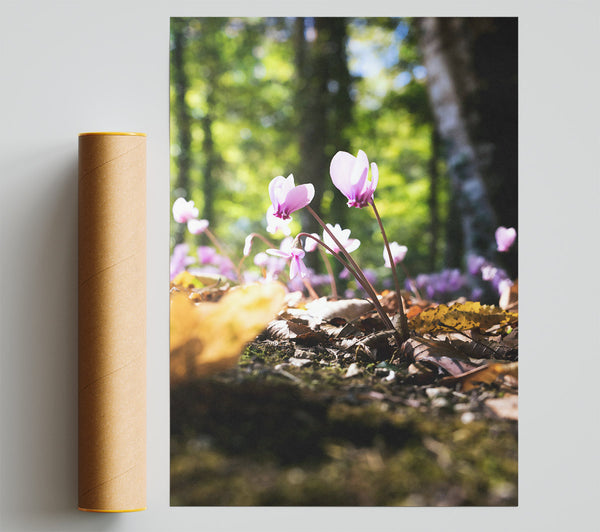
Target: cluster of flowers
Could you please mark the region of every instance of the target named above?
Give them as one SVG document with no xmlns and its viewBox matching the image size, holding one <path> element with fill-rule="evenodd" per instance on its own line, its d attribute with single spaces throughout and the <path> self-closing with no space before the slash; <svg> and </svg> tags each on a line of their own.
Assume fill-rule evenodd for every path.
<svg viewBox="0 0 600 532">
<path fill-rule="evenodd" d="M 287 178 L 279 175 L 269 182 L 268 190 L 271 203 L 266 214 L 268 233 L 282 231 L 287 237 L 292 233 L 289 226 L 293 212 L 306 208 L 323 229 L 322 237 L 314 233 L 299 233 L 292 241 L 285 240 L 279 248 L 269 248 L 264 255 L 259 254 L 254 258 L 255 263 L 263 268 L 267 278 L 279 277 L 283 261 L 290 264 L 289 281 L 299 278 L 309 291 L 316 295 L 308 278 L 312 273 L 303 261 L 305 254 L 321 246 L 326 254 L 332 255 L 351 273 L 373 302 L 387 327 L 396 330 L 379 302 L 375 290 L 363 271 L 349 254 L 360 246 L 360 240 L 350 237 L 350 229 L 344 229 L 339 225 L 326 224 L 310 206 L 316 192 L 312 183 L 295 185 L 292 173 Z M 364 151 L 359 150 L 357 157 L 341 151 L 334 156 L 330 165 L 330 173 L 333 184 L 346 196 L 348 207 L 362 208 L 368 206 L 372 207 L 380 227 L 384 242 L 384 263 L 392 270 L 397 294 L 401 299 L 395 265 L 404 259 L 407 249 L 395 242 L 389 243 L 374 201 L 374 194 L 379 178 L 377 164 L 369 162 Z M 192 202 L 179 197 L 173 205 L 173 215 L 176 222 L 187 223 L 188 230 L 194 234 L 206 233 L 220 250 L 217 241 L 209 231 L 207 220 L 198 220 L 198 210 Z M 175 248 L 171 263 L 171 277 L 192 264 L 188 248 L 181 244 Z M 244 258 L 250 254 L 253 237 L 260 236 L 253 233 L 247 237 L 244 248 Z M 408 338 L 408 332 L 403 306 L 399 304 L 402 317 L 402 338 Z M 208 260 L 214 265 L 223 269 L 223 263 L 215 264 L 215 256 L 208 258 L 199 255 L 201 264 Z M 335 282 L 331 273 L 332 292 L 335 290 Z M 236 271 L 238 278 L 243 278 L 238 267 Z M 304 237 L 304 247 L 300 245 L 300 237 Z"/>
<path fill-rule="evenodd" d="M 236 273 L 234 264 L 229 257 L 218 253 L 212 246 L 197 246 L 197 259 L 189 255 L 190 248 L 188 244 L 182 243 L 175 246 L 170 260 L 170 279 L 172 280 L 191 265 L 198 263 L 197 268 L 189 268 L 190 273 L 197 274 L 218 274 L 230 278 L 234 278 Z M 199 212 L 192 201 L 188 201 L 180 197 L 174 202 L 172 210 L 174 220 L 178 223 L 185 223 L 189 232 L 195 235 L 206 233 L 215 238 L 209 231 L 209 220 L 198 219 Z"/>
<path fill-rule="evenodd" d="M 415 278 L 414 282 L 418 290 L 431 300 L 436 301 L 448 301 L 456 298 L 470 290 L 469 300 L 478 301 L 483 296 L 481 288 L 474 286 L 471 278 L 457 269 L 446 269 L 439 272 L 427 274 L 420 274 Z M 483 257 L 473 255 L 468 257 L 467 264 L 467 271 L 470 276 L 477 277 L 490 282 L 494 290 L 500 295 L 513 284 L 506 271 L 498 267 Z M 509 250 L 516 238 L 516 230 L 512 228 L 499 227 L 495 233 L 498 252 L 505 252 Z M 411 287 L 408 279 L 404 285 L 408 291 Z"/>
<path fill-rule="evenodd" d="M 281 231 L 285 236 L 278 248 L 261 235 L 254 233 L 247 236 L 243 253 L 244 259 L 250 255 L 254 238 L 258 237 L 269 245 L 268 249 L 255 255 L 254 264 L 262 270 L 262 279 L 269 280 L 281 279 L 289 263 L 288 287 L 293 290 L 324 284 L 331 282 L 333 291 L 336 285 L 332 275 L 318 275 L 304 263 L 305 254 L 313 252 L 320 246 L 325 256 L 332 255 L 344 265 L 340 278 L 348 280 L 352 274 L 360 287 L 377 304 L 377 297 L 373 286 L 376 280 L 375 271 L 360 268 L 350 255 L 362 244 L 358 239 L 350 237 L 351 231 L 336 224 L 325 223 L 309 206 L 315 195 L 315 188 L 311 183 L 295 185 L 293 173 L 286 178 L 279 175 L 269 182 L 268 191 L 271 202 L 266 213 L 267 231 L 272 234 Z M 385 245 L 383 251 L 384 266 L 392 270 L 396 291 L 399 295 L 396 266 L 403 261 L 407 253 L 407 247 L 388 241 L 374 202 L 374 195 L 379 179 L 378 167 L 373 161 L 370 166 L 365 151 L 359 150 L 357 157 L 341 151 L 334 156 L 330 165 L 330 174 L 333 184 L 347 199 L 347 207 L 362 208 L 371 205 L 379 224 Z M 197 252 L 198 258 L 190 257 L 187 243 L 175 246 L 171 261 L 171 279 L 197 261 L 200 268 L 190 269 L 190 273 L 217 273 L 230 278 L 237 276 L 244 281 L 258 280 L 258 275 L 247 272 L 241 274 L 229 257 L 208 246 L 199 246 Z M 469 280 L 458 269 L 449 269 L 436 273 L 419 275 L 413 280 L 407 278 L 405 287 L 409 290 L 416 288 L 432 300 L 448 300 L 469 286 Z M 206 233 L 218 249 L 223 250 L 208 228 L 209 221 L 198 219 L 198 211 L 193 202 L 178 197 L 173 206 L 173 217 L 177 223 L 186 223 L 191 234 Z M 490 282 L 499 295 L 513 284 L 507 274 L 482 257 L 469 257 L 468 272 Z M 290 225 L 293 213 L 306 207 L 323 229 L 322 235 L 301 232 L 292 239 Z M 515 228 L 499 227 L 495 234 L 498 252 L 507 252 L 516 239 Z M 472 300 L 480 297 L 476 289 L 471 294 Z"/>
<path fill-rule="evenodd" d="M 465 289 L 468 285 L 467 280 L 460 270 L 456 269 L 444 269 L 443 271 L 427 274 L 420 274 L 415 277 L 414 282 L 419 292 L 426 296 L 429 300 L 445 302 L 458 297 Z M 404 285 L 407 290 L 412 289 L 408 279 Z M 477 297 L 477 292 L 471 294 L 471 300 L 475 295 Z"/>
<path fill-rule="evenodd" d="M 373 196 L 379 180 L 378 168 L 375 162 L 370 164 L 371 177 L 369 181 L 369 161 L 364 151 L 360 150 L 356 157 L 346 152 L 339 151 L 331 160 L 330 173 L 334 185 L 348 198 L 347 206 L 361 208 L 373 204 Z M 269 183 L 269 194 L 271 201 L 266 213 L 267 231 L 273 234 L 281 230 L 287 237 L 292 233 L 289 227 L 292 213 L 308 206 L 314 197 L 314 186 L 310 184 L 295 185 L 293 173 L 286 178 L 280 175 Z M 302 260 L 307 252 L 313 252 L 321 243 L 327 254 L 351 253 L 360 246 L 360 241 L 350 237 L 350 229 L 344 229 L 338 224 L 325 224 L 322 239 L 315 233 L 302 235 L 306 237 L 304 249 L 294 246 L 283 249 L 269 249 L 267 253 L 290 261 L 290 278 L 292 279 L 297 275 L 307 278 L 308 270 Z M 403 260 L 407 250 L 406 246 L 401 246 L 396 242 L 391 242 L 390 247 L 394 264 Z M 386 267 L 391 267 L 389 255 L 384 247 L 383 254 Z M 244 255 L 250 252 L 250 243 L 247 239 Z M 297 243 L 297 238 L 293 242 Z"/>
<path fill-rule="evenodd" d="M 481 275 L 482 280 L 490 282 L 495 291 L 501 295 L 514 284 L 513 283 L 506 271 L 498 267 L 483 257 L 479 256 L 469 256 L 467 262 L 467 267 L 470 274 L 476 276 Z M 513 228 L 508 228 L 501 226 L 495 231 L 495 236 L 498 252 L 507 252 L 513 244 L 516 238 L 516 230 Z"/>
</svg>

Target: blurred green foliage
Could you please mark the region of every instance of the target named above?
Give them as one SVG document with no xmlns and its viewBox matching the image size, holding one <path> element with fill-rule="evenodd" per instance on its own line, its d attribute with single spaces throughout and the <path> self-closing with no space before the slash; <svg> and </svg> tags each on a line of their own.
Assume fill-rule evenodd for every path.
<svg viewBox="0 0 600 532">
<path fill-rule="evenodd" d="M 310 182 L 311 176 L 298 175 L 299 143 L 295 126 L 304 117 L 294 98 L 299 82 L 295 67 L 294 19 L 185 18 L 172 20 L 171 73 L 171 205 L 179 195 L 194 200 L 202 215 L 205 210 L 205 186 L 207 178 L 212 191 L 214 215 L 210 227 L 235 257 L 241 257 L 245 235 L 253 231 L 266 234 L 265 213 L 270 202 L 267 187 L 273 177 L 293 173 L 297 183 Z M 410 21 L 401 19 L 379 19 L 350 18 L 346 21 L 348 65 L 352 78 L 353 121 L 347 132 L 353 155 L 361 148 L 379 167 L 380 178 L 375 198 L 390 240 L 409 246 L 405 263 L 412 275 L 442 267 L 443 227 L 435 258 L 432 263 L 429 193 L 433 126 L 424 84 L 424 68 L 420 65 Z M 363 245 L 354 253 L 361 265 L 388 274 L 383 267 L 383 243 L 373 214 L 369 209 L 353 210 L 347 214 L 347 226 Z M 180 187 L 180 115 L 188 113 L 190 134 L 188 190 Z M 174 56 L 181 53 L 187 81 L 184 106 L 179 102 L 174 82 Z M 440 167 L 442 179 L 438 194 L 439 219 L 444 220 L 448 193 L 442 162 L 433 161 Z M 336 189 L 328 189 L 323 198 L 323 215 L 326 222 L 337 223 L 327 214 Z M 195 237 L 185 231 L 184 238 L 190 244 L 208 244 L 204 236 Z M 182 50 L 175 50 L 174 31 L 181 31 Z M 171 249 L 176 242 L 176 225 L 171 218 Z M 300 230 L 300 216 L 295 216 L 292 226 L 293 235 Z M 314 38 L 308 18 L 305 35 L 307 42 Z M 207 123 L 211 134 L 210 154 L 207 148 Z M 206 175 L 207 158 L 211 158 L 210 175 Z M 336 84 L 329 84 L 327 90 L 336 91 Z"/>
</svg>

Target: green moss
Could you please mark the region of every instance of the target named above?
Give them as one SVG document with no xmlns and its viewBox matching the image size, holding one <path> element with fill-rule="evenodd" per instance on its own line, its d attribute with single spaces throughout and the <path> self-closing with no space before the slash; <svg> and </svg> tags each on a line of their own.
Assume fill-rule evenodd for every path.
<svg viewBox="0 0 600 532">
<path fill-rule="evenodd" d="M 517 422 L 491 418 L 478 400 L 480 392 L 500 396 L 500 391 L 490 387 L 465 395 L 442 391 L 447 406 L 436 408 L 423 387 L 414 385 L 402 377 L 386 381 L 378 374 L 376 365 L 362 366 L 360 374 L 350 378 L 344 377 L 352 359 L 328 357 L 317 351 L 309 366 L 297 367 L 286 363 L 294 353 L 293 346 L 254 343 L 245 350 L 238 369 L 174 387 L 171 392 L 171 505 L 190 505 L 515 505 L 517 501 Z M 461 418 L 467 410 L 473 419 Z"/>
</svg>

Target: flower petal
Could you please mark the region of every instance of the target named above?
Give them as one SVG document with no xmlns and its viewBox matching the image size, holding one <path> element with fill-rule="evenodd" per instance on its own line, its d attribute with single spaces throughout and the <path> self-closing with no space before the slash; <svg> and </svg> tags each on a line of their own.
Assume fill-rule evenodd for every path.
<svg viewBox="0 0 600 532">
<path fill-rule="evenodd" d="M 276 208 L 284 201 L 285 197 L 289 191 L 294 185 L 293 175 L 290 174 L 287 179 L 282 176 L 274 177 L 269 184 L 269 195 L 272 203 Z"/>
<path fill-rule="evenodd" d="M 282 251 L 278 249 L 267 249 L 266 252 L 267 254 L 288 259 L 290 258 L 290 254 L 286 252 Z"/>
<path fill-rule="evenodd" d="M 284 201 L 282 204 L 287 212 L 291 213 L 308 205 L 314 197 L 315 191 L 313 184 L 308 184 L 300 185 L 293 188 L 286 194 Z"/>
<path fill-rule="evenodd" d="M 289 227 L 289 225 L 292 220 L 291 218 L 284 220 L 278 217 L 274 216 L 275 209 L 274 209 L 273 205 L 270 205 L 267 210 L 266 218 L 267 222 L 267 228 L 266 228 L 269 233 L 273 234 L 280 230 L 287 236 L 291 235 L 291 230 Z"/>
<path fill-rule="evenodd" d="M 199 220 L 195 218 L 188 220 L 187 225 L 188 231 L 193 234 L 197 235 L 202 233 L 208 228 L 209 224 L 208 220 L 203 219 Z"/>
<path fill-rule="evenodd" d="M 372 192 L 374 192 L 377 186 L 379 177 L 377 164 L 373 162 L 371 164 L 371 183 L 370 188 Z"/>
<path fill-rule="evenodd" d="M 496 240 L 497 244 L 497 250 L 500 252 L 506 252 L 512 245 L 516 237 L 516 230 L 513 228 L 508 228 L 501 226 L 496 230 L 495 235 Z"/>
<path fill-rule="evenodd" d="M 312 238 L 306 236 L 305 241 L 304 250 L 307 252 L 312 252 L 316 250 L 318 246 L 318 242 Z M 319 236 L 315 233 L 311 233 L 312 237 L 319 238 Z"/>
<path fill-rule="evenodd" d="M 369 165 L 367 156 L 365 152 L 360 149 L 356 158 L 355 157 L 355 162 L 352 170 L 351 181 L 354 191 L 360 193 L 363 188 L 367 178 Z"/>
<path fill-rule="evenodd" d="M 243 252 L 243 256 L 246 257 L 250 254 L 251 250 L 253 237 L 255 235 L 250 234 L 245 238 L 245 242 Z"/>
<path fill-rule="evenodd" d="M 194 201 L 187 201 L 182 197 L 181 197 L 174 201 L 172 211 L 174 219 L 177 223 L 186 223 L 191 219 L 197 217 L 199 213 L 198 209 L 194 207 Z"/>
<path fill-rule="evenodd" d="M 351 178 L 355 163 L 356 163 L 356 158 L 348 152 L 342 151 L 338 151 L 334 156 L 330 164 L 330 174 L 333 184 L 350 200 L 352 188 Z"/>
<path fill-rule="evenodd" d="M 343 243 L 344 245 L 345 250 L 349 253 L 350 253 L 356 250 L 360 245 L 360 240 L 356 239 L 348 239 L 347 241 Z"/>
</svg>

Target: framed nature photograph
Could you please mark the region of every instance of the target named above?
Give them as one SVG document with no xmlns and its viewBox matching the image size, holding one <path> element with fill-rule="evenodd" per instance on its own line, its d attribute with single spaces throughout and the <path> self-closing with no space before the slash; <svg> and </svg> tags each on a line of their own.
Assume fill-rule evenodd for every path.
<svg viewBox="0 0 600 532">
<path fill-rule="evenodd" d="M 170 28 L 170 506 L 516 506 L 518 502 L 518 18 L 210 17 L 173 17 Z"/>
</svg>

